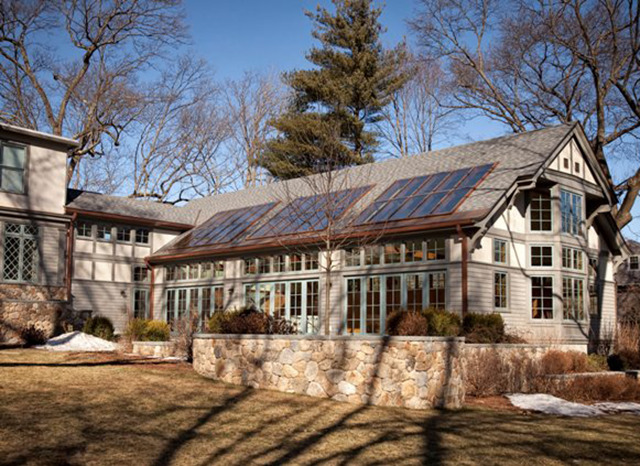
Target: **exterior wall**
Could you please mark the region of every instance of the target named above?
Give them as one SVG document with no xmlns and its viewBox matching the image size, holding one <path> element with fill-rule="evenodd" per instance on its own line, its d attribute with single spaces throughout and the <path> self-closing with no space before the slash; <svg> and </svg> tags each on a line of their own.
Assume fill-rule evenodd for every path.
<svg viewBox="0 0 640 466">
<path fill-rule="evenodd" d="M 34 139 L 0 133 L 0 140 L 16 143 L 27 147 L 27 161 L 25 175 L 26 194 L 17 194 L 0 191 L 0 208 L 7 208 L 59 214 L 65 214 L 64 208 L 66 201 L 66 162 L 67 158 L 65 149 L 58 146 L 36 141 Z"/>
<path fill-rule="evenodd" d="M 248 336 L 202 335 L 194 340 L 194 369 L 203 376 L 225 382 L 356 403 L 423 409 L 435 407 L 460 408 L 465 400 L 460 352 L 464 344 L 462 339 L 430 338 L 334 337 L 330 338 L 290 336 Z"/>
<path fill-rule="evenodd" d="M 549 168 L 581 179 L 593 184 L 596 184 L 595 177 L 585 161 L 585 158 L 578 146 L 575 140 L 571 140 L 558 155 L 551 164 Z"/>
<path fill-rule="evenodd" d="M 134 290 L 139 289 L 147 290 L 151 301 L 150 277 L 144 282 L 133 282 L 133 267 L 146 267 L 145 258 L 177 236 L 180 233 L 170 230 L 139 227 L 149 231 L 149 245 L 135 243 L 135 225 L 105 223 L 79 217 L 76 224 L 85 221 L 92 225 L 92 238 L 79 237 L 76 230 L 74 234 L 74 262 L 72 288 L 73 308 L 77 311 L 91 311 L 92 314 L 105 316 L 112 320 L 117 333 L 123 331 L 133 311 L 133 302 Z M 96 235 L 97 224 L 112 225 L 112 239 L 108 241 L 98 239 Z M 118 226 L 132 229 L 131 238 L 128 242 L 117 241 L 116 230 Z M 158 303 L 153 309 L 161 309 L 162 303 Z"/>
</svg>

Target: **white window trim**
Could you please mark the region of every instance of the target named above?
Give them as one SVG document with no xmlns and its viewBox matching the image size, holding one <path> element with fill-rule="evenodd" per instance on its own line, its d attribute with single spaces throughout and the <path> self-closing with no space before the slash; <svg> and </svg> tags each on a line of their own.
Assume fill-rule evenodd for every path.
<svg viewBox="0 0 640 466">
<path fill-rule="evenodd" d="M 555 248 L 553 244 L 537 243 L 528 245 L 528 264 L 530 268 L 537 270 L 541 270 L 552 269 L 555 265 L 556 261 L 555 252 Z M 541 265 L 533 265 L 532 262 L 533 255 L 532 250 L 533 247 L 551 247 L 551 266 Z"/>
<path fill-rule="evenodd" d="M 508 312 L 510 308 L 510 277 L 508 272 L 504 270 L 494 270 L 493 283 L 493 305 L 494 309 L 500 312 Z M 496 301 L 495 274 L 501 274 L 505 275 L 506 279 L 506 307 L 499 307 L 495 305 Z"/>
<path fill-rule="evenodd" d="M 551 322 L 555 320 L 557 315 L 556 296 L 556 281 L 554 275 L 548 274 L 535 274 L 530 276 L 529 285 L 529 301 L 528 306 L 529 320 L 532 322 Z M 533 278 L 551 278 L 552 298 L 552 318 L 545 318 L 543 313 L 543 317 L 539 318 L 534 318 L 533 315 L 532 303 L 533 297 L 532 289 L 533 287 Z"/>
</svg>

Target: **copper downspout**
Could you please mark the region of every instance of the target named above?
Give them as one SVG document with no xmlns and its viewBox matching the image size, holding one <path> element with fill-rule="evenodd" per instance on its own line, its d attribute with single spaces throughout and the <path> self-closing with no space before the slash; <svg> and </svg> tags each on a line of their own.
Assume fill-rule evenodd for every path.
<svg viewBox="0 0 640 466">
<path fill-rule="evenodd" d="M 150 270 L 150 280 L 149 303 L 149 314 L 148 319 L 154 319 L 154 299 L 155 277 L 155 271 L 154 267 L 150 264 L 148 259 L 145 259 L 145 263 Z"/>
<path fill-rule="evenodd" d="M 462 310 L 462 317 L 468 314 L 468 237 L 463 231 L 459 224 L 457 227 L 457 232 L 461 239 L 461 278 Z"/>
<path fill-rule="evenodd" d="M 67 241 L 66 272 L 65 282 L 66 286 L 66 296 L 67 302 L 71 302 L 73 267 L 74 237 L 74 231 L 75 225 L 77 218 L 77 213 L 74 213 L 71 218 L 67 232 Z"/>
</svg>

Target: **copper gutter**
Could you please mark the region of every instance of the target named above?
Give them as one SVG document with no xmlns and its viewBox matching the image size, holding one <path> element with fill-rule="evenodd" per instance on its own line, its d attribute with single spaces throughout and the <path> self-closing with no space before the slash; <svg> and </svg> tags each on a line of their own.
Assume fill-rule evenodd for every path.
<svg viewBox="0 0 640 466">
<path fill-rule="evenodd" d="M 461 279 L 462 311 L 462 317 L 464 317 L 468 312 L 468 239 L 467 235 L 463 231 L 461 225 L 457 225 L 457 232 L 461 239 Z"/>
<path fill-rule="evenodd" d="M 67 212 L 95 219 L 116 221 L 117 222 L 130 223 L 159 228 L 163 228 L 183 231 L 191 229 L 195 226 L 194 225 L 182 223 L 164 221 L 125 215 L 101 212 L 97 212 L 67 207 Z"/>
<path fill-rule="evenodd" d="M 66 249 L 67 253 L 66 260 L 66 275 L 65 279 L 67 299 L 68 302 L 71 302 L 73 267 L 74 239 L 74 233 L 75 223 L 77 219 L 77 215 L 78 214 L 74 213 L 71 218 L 67 231 L 67 245 Z"/>
<path fill-rule="evenodd" d="M 148 318 L 153 320 L 154 316 L 154 299 L 155 277 L 155 271 L 154 267 L 150 264 L 148 259 L 145 257 L 145 262 L 147 266 L 150 270 L 150 280 L 149 303 L 149 314 Z"/>
</svg>

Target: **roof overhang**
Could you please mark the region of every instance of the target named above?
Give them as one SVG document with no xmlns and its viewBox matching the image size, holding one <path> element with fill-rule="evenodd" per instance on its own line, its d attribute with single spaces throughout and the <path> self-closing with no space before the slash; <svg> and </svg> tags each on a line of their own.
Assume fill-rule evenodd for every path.
<svg viewBox="0 0 640 466">
<path fill-rule="evenodd" d="M 17 126 L 1 123 L 0 124 L 0 130 L 8 133 L 49 142 L 60 144 L 69 148 L 75 148 L 80 146 L 80 142 L 76 140 L 39 131 Z"/>
<path fill-rule="evenodd" d="M 166 221 L 141 217 L 102 212 L 91 211 L 87 210 L 79 209 L 67 206 L 65 209 L 68 214 L 76 214 L 80 216 L 98 220 L 136 224 L 150 227 L 181 231 L 185 231 L 193 228 L 194 226 L 190 224 Z"/>
</svg>

